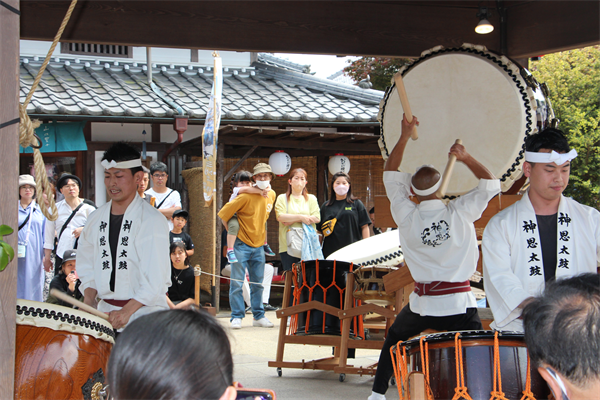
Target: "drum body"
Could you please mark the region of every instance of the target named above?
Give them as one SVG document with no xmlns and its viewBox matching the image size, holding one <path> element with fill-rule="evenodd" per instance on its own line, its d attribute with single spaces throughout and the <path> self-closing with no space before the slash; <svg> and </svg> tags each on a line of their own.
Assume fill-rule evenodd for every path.
<svg viewBox="0 0 600 400">
<path fill-rule="evenodd" d="M 311 260 L 294 264 L 294 306 L 311 301 L 318 301 L 339 309 L 343 308 L 347 274 L 352 271 L 354 264 L 340 261 L 320 260 Z M 336 316 L 316 310 L 298 313 L 297 329 L 294 333 L 298 335 L 307 334 L 324 334 L 341 335 L 340 319 Z"/>
<path fill-rule="evenodd" d="M 383 306 L 391 305 L 395 304 L 395 293 L 387 293 L 384 286 L 383 277 L 389 273 L 399 269 L 395 267 L 383 266 L 369 266 L 367 267 L 362 267 L 355 271 L 354 273 L 356 277 L 356 287 L 353 293 L 354 297 L 363 301 L 363 302 Z"/>
<path fill-rule="evenodd" d="M 15 399 L 86 399 L 99 398 L 98 394 L 105 383 L 104 377 L 108 360 L 114 341 L 114 331 L 108 322 L 87 313 L 69 308 L 51 304 L 22 300 L 17 300 L 16 354 L 15 367 Z"/>
<path fill-rule="evenodd" d="M 461 331 L 464 381 L 468 393 L 474 400 L 481 399 L 489 399 L 493 386 L 494 348 L 494 331 Z M 455 332 L 447 332 L 428 335 L 424 338 L 428 348 L 430 385 L 435 399 L 450 399 L 454 397 L 457 377 L 456 369 Z M 507 399 L 521 399 L 526 384 L 527 370 L 527 349 L 522 334 L 514 332 L 503 332 L 499 338 L 499 356 L 500 360 L 502 389 Z M 394 351 L 396 355 L 405 347 L 410 363 L 407 372 L 418 371 L 423 372 L 421 358 L 420 339 L 416 338 L 398 344 Z M 546 399 L 550 393 L 548 386 L 538 372 L 536 368 L 531 366 L 531 389 L 536 399 Z"/>
<path fill-rule="evenodd" d="M 422 164 L 431 164 L 442 173 L 447 162 L 449 149 L 456 139 L 461 139 L 468 152 L 481 162 L 497 177 L 501 179 L 502 190 L 506 192 L 522 174 L 521 166 L 524 159 L 524 141 L 526 137 L 556 122 L 543 85 L 538 84 L 529 72 L 504 56 L 487 51 L 486 47 L 466 44 L 459 48 L 445 49 L 440 46 L 423 53 L 421 57 L 401 70 L 412 112 L 420 120 L 418 141 L 409 141 L 400 168 L 404 172 L 413 173 Z M 386 92 L 380 106 L 381 137 L 379 144 L 385 160 L 400 138 L 403 112 L 396 87 L 392 85 Z M 449 197 L 461 195 L 476 187 L 479 181 L 463 163 L 456 163 L 447 191 Z"/>
</svg>

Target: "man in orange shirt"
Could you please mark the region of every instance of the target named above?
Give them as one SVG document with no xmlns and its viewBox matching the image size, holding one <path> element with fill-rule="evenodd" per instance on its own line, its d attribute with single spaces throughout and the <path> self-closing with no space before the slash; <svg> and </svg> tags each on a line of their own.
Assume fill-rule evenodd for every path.
<svg viewBox="0 0 600 400">
<path fill-rule="evenodd" d="M 241 193 L 232 201 L 223 206 L 218 215 L 226 226 L 228 220 L 236 213 L 240 227 L 234 247 L 234 251 L 238 262 L 231 265 L 231 277 L 229 298 L 231 309 L 231 329 L 240 329 L 242 321 L 245 315 L 245 310 L 242 292 L 242 284 L 246 270 L 248 270 L 250 285 L 251 306 L 254 318 L 253 326 L 266 327 L 273 327 L 272 323 L 264 316 L 264 310 L 262 300 L 263 287 L 261 283 L 264 276 L 265 255 L 263 247 L 266 235 L 265 224 L 272 209 L 275 198 L 274 190 L 269 190 L 265 197 L 253 194 Z M 268 164 L 260 163 L 254 167 L 253 177 L 258 187 L 262 189 L 267 188 L 274 175 Z"/>
</svg>

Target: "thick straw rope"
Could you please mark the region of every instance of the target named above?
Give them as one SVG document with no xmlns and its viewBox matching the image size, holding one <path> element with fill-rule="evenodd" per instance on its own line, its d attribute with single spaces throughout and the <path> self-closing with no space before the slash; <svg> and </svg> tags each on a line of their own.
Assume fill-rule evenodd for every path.
<svg viewBox="0 0 600 400">
<path fill-rule="evenodd" d="M 45 59 L 32 85 L 24 103 L 19 106 L 20 123 L 19 130 L 19 141 L 21 146 L 25 148 L 30 146 L 38 141 L 34 135 L 34 130 L 41 125 L 40 120 L 32 121 L 28 115 L 26 109 L 38 85 L 54 51 L 69 20 L 77 1 L 73 0 L 72 1 Z M 49 210 L 41 204 L 40 208 L 43 214 L 51 221 L 55 221 L 58 216 L 56 205 L 53 197 L 47 175 L 43 158 L 38 148 L 34 148 L 33 152 L 36 187 L 36 191 L 39 200 L 45 193 L 49 204 Z M 39 147 L 43 143 L 38 143 Z"/>
</svg>

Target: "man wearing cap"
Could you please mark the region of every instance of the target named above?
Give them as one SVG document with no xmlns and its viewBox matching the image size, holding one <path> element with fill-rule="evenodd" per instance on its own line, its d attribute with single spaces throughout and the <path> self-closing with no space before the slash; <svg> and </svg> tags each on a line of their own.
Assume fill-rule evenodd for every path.
<svg viewBox="0 0 600 400">
<path fill-rule="evenodd" d="M 577 154 L 569 145 L 563 132 L 550 128 L 530 136 L 525 141 L 526 150 L 523 171 L 530 183 L 529 189 L 519 201 L 494 216 L 486 226 L 482 242 L 484 289 L 494 317 L 491 327 L 498 330 L 523 331 L 521 316 L 523 308 L 544 289 L 545 283 L 556 278 L 567 277 L 587 272 L 596 272 L 600 259 L 600 212 L 561 195 L 569 182 L 570 164 Z"/>
<path fill-rule="evenodd" d="M 177 210 L 173 212 L 173 228 L 169 234 L 170 243 L 182 241 L 186 244 L 186 253 L 188 257 L 192 256 L 194 253 L 194 244 L 189 234 L 183 231 L 183 229 L 187 223 L 188 218 L 190 214 L 185 210 Z"/>
<path fill-rule="evenodd" d="M 173 230 L 173 225 L 172 218 L 174 211 L 181 209 L 182 207 L 180 194 L 177 190 L 168 188 L 166 185 L 168 178 L 167 165 L 159 161 L 156 161 L 150 165 L 150 172 L 153 184 L 152 188 L 148 189 L 145 193 L 155 198 L 155 206 L 165 217 L 168 221 L 169 230 Z"/>
<path fill-rule="evenodd" d="M 241 193 L 234 199 L 223 206 L 218 215 L 226 226 L 229 219 L 236 213 L 240 227 L 234 247 L 234 251 L 238 261 L 231 266 L 231 278 L 229 298 L 231 309 L 231 329 L 240 329 L 245 313 L 242 286 L 246 269 L 248 272 L 251 284 L 250 288 L 251 306 L 254 318 L 253 326 L 268 327 L 273 327 L 272 323 L 264 316 L 263 295 L 264 288 L 262 284 L 264 276 L 266 231 L 265 225 L 275 200 L 275 192 L 270 189 L 269 181 L 274 177 L 269 164 L 259 163 L 254 168 L 254 178 L 258 188 L 267 191 L 265 196 L 246 193 Z"/>
<path fill-rule="evenodd" d="M 109 314 L 109 321 L 115 329 L 122 329 L 132 320 L 138 317 L 155 311 L 168 309 L 165 295 L 171 283 L 170 272 L 169 244 L 167 222 L 161 213 L 142 199 L 137 193 L 137 186 L 143 175 L 140 153 L 135 147 L 123 142 L 114 143 L 105 153 L 101 163 L 104 168 L 104 182 L 111 201 L 102 206 L 90 216 L 81 236 L 77 259 L 77 267 L 86 304 L 96 307 L 100 310 Z"/>
<path fill-rule="evenodd" d="M 56 185 L 56 189 L 60 191 L 65 198 L 56 204 L 58 213 L 58 217 L 56 221 L 47 221 L 45 229 L 44 246 L 44 267 L 47 272 L 52 271 L 51 254 L 54 247 L 56 237 L 57 241 L 54 273 L 58 275 L 62 261 L 61 257 L 66 250 L 73 249 L 78 247 L 78 240 L 88 217 L 96 209 L 91 205 L 86 203 L 79 196 L 82 183 L 78 176 L 66 174 L 59 178 Z"/>
<path fill-rule="evenodd" d="M 413 174 L 398 172 L 407 143 L 418 121 L 415 117 L 410 124 L 403 118 L 401 137 L 387 160 L 383 180 L 390 203 L 392 215 L 397 225 L 405 260 L 415 281 L 415 290 L 410 296 L 409 304 L 403 308 L 390 328 L 381 352 L 370 400 L 384 399 L 393 370 L 390 348 L 399 341 L 403 341 L 427 329 L 446 330 L 475 330 L 482 329 L 475 298 L 471 291 L 469 279 L 476 270 L 478 255 L 476 235 L 473 222 L 480 218 L 490 199 L 500 192 L 500 183 L 487 168 L 471 156 L 461 144 L 454 144 L 450 149 L 450 153 L 467 166 L 480 181 L 477 187 L 468 193 L 450 201 L 447 205 L 438 198 L 436 193 L 441 183 L 441 174 L 431 166 L 422 166 Z M 415 193 L 420 204 L 410 201 L 411 191 Z"/>
</svg>

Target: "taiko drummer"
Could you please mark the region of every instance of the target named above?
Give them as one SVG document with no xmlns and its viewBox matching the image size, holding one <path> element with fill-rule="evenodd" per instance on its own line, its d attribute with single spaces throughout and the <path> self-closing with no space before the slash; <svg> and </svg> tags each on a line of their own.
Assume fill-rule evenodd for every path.
<svg viewBox="0 0 600 400">
<path fill-rule="evenodd" d="M 431 166 L 423 166 L 413 174 L 398 172 L 407 143 L 418 122 L 415 117 L 410 124 L 404 116 L 401 136 L 386 164 L 383 178 L 393 217 L 397 225 L 405 260 L 415 281 L 415 291 L 410 296 L 410 303 L 402 309 L 389 331 L 381 352 L 371 395 L 368 400 L 384 399 L 393 370 L 389 349 L 399 341 L 404 341 L 426 329 L 447 330 L 477 330 L 482 329 L 475 298 L 471 292 L 469 279 L 476 270 L 478 255 L 476 236 L 473 222 L 480 218 L 490 199 L 500 192 L 500 183 L 487 168 L 471 156 L 461 144 L 454 144 L 450 149 L 450 153 L 467 166 L 480 181 L 477 187 L 468 193 L 445 204 L 437 197 L 436 193 L 441 183 L 441 174 Z M 410 200 L 411 189 L 416 195 L 421 204 L 415 204 Z"/>
<path fill-rule="evenodd" d="M 91 214 L 80 237 L 77 258 L 77 267 L 86 304 L 97 308 L 101 311 L 109 314 L 109 321 L 115 329 L 123 328 L 132 320 L 142 315 L 155 311 L 168 309 L 165 295 L 171 283 L 170 274 L 169 241 L 167 221 L 164 216 L 137 194 L 137 186 L 144 176 L 139 151 L 123 141 L 114 144 L 105 152 L 101 163 L 105 170 L 104 182 L 111 201 Z M 101 300 L 95 303 L 98 296 Z"/>
</svg>

